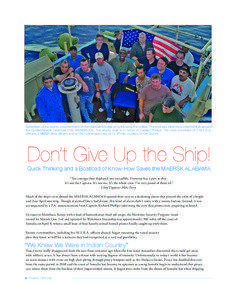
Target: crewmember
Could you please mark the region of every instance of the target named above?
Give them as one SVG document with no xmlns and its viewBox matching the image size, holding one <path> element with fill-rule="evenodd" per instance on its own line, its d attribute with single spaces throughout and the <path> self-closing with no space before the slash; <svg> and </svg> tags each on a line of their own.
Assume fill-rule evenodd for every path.
<svg viewBox="0 0 238 300">
<path fill-rule="evenodd" d="M 171 97 L 166 97 L 162 103 L 161 102 L 156 104 L 151 108 L 149 118 L 149 122 L 171 122 L 175 123 L 179 122 L 183 122 L 183 118 L 181 113 L 179 111 L 175 106 L 175 100 Z"/>
<path fill-rule="evenodd" d="M 58 89 L 57 85 L 53 80 L 52 76 L 47 74 L 42 77 L 42 80 L 43 86 L 39 92 L 38 93 L 36 99 L 36 107 L 39 114 L 41 118 L 44 122 L 67 122 L 65 113 L 63 107 L 62 103 L 62 99 L 60 91 Z"/>
<path fill-rule="evenodd" d="M 102 53 L 100 52 L 99 52 L 95 54 L 95 58 L 96 62 L 94 63 L 93 68 L 96 72 L 98 76 L 99 81 L 100 97 L 101 102 L 102 106 L 103 107 L 99 108 L 99 112 L 103 112 L 105 109 L 107 112 L 107 117 L 106 121 L 111 121 L 113 112 L 112 111 L 111 90 L 112 85 L 116 82 L 116 76 L 114 71 L 111 65 L 108 63 L 104 61 L 104 57 Z"/>
</svg>

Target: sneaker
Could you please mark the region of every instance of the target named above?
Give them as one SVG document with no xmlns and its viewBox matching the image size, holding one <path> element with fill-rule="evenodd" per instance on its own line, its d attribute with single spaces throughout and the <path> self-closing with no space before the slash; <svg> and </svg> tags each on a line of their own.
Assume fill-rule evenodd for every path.
<svg viewBox="0 0 238 300">
<path fill-rule="evenodd" d="M 113 119 L 111 118 L 107 118 L 106 121 L 109 122 Z"/>
<path fill-rule="evenodd" d="M 103 108 L 98 108 L 100 109 L 97 111 L 102 112 L 105 110 Z"/>
</svg>

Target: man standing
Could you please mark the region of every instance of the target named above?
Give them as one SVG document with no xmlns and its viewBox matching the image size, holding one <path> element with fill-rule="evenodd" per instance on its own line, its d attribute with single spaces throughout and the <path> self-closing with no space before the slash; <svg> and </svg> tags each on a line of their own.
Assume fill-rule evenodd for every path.
<svg viewBox="0 0 238 300">
<path fill-rule="evenodd" d="M 140 93 L 139 98 L 139 103 L 140 113 L 139 117 L 141 122 L 148 122 L 149 118 L 150 110 L 156 103 L 161 102 L 167 97 L 171 96 L 171 92 L 170 92 L 169 88 L 161 84 L 161 78 L 159 74 L 153 74 L 151 77 L 151 84 L 148 85 L 144 87 Z"/>
<path fill-rule="evenodd" d="M 161 83 L 169 88 L 170 88 L 172 79 L 175 75 L 173 71 L 171 69 L 167 68 L 168 63 L 168 59 L 165 57 L 160 57 L 158 60 L 157 66 L 155 67 L 150 68 L 148 72 L 145 74 L 149 77 L 150 77 L 155 73 L 159 74 L 161 77 Z"/>
<path fill-rule="evenodd" d="M 95 94 L 95 89 L 96 91 L 96 97 L 98 98 L 100 97 L 99 88 L 99 82 L 98 77 L 94 69 L 91 69 L 90 66 L 89 60 L 85 58 L 82 58 L 80 62 L 80 67 L 75 70 L 75 78 L 82 78 L 84 82 L 85 82 L 88 88 L 88 91 L 84 91 L 83 89 L 79 90 L 80 101 L 79 103 L 82 115 L 86 122 L 92 122 L 93 114 L 93 98 Z"/>
<path fill-rule="evenodd" d="M 144 66 L 142 65 L 138 65 L 136 68 L 137 75 L 136 80 L 136 87 L 138 95 L 139 98 L 140 93 L 145 86 L 151 83 L 151 79 L 145 75 L 145 73 Z"/>
<path fill-rule="evenodd" d="M 136 61 L 137 59 L 146 55 L 146 50 L 149 48 L 153 48 L 153 46 L 152 42 L 146 41 L 146 34 L 144 32 L 140 32 L 139 37 L 139 41 L 134 43 L 134 44 L 131 49 L 130 56 L 130 58 Z"/>
<path fill-rule="evenodd" d="M 96 61 L 95 58 L 95 54 L 99 52 L 103 54 L 104 55 L 104 59 L 106 62 L 109 58 L 109 50 L 108 46 L 104 41 L 104 37 L 103 35 L 98 33 L 96 36 L 96 43 L 92 44 L 81 49 L 81 54 L 90 61 L 90 65 L 92 66 Z"/>
<path fill-rule="evenodd" d="M 175 76 L 172 80 L 171 85 L 171 89 L 172 95 L 175 100 L 178 104 L 181 109 L 191 98 L 193 92 L 194 86 L 194 85 L 193 81 L 189 78 L 188 77 L 190 73 L 189 68 L 188 66 L 183 66 L 179 71 L 179 75 Z"/>
<path fill-rule="evenodd" d="M 69 62 L 70 66 L 71 67 L 72 67 L 74 71 L 80 66 L 80 60 L 84 57 L 82 56 L 83 55 L 77 54 L 77 50 L 76 46 L 71 46 L 69 50 L 71 56 L 70 56 L 67 58 Z"/>
<path fill-rule="evenodd" d="M 42 78 L 42 82 L 44 86 L 41 89 L 38 93 L 36 99 L 36 107 L 39 114 L 41 118 L 44 122 L 67 122 L 63 107 L 62 102 L 61 94 L 55 82 L 53 82 L 53 79 L 51 75 L 44 75 Z"/>
<path fill-rule="evenodd" d="M 175 61 L 171 61 L 168 65 L 167 67 L 172 70 L 175 74 L 176 75 L 180 74 L 179 73 L 179 69 L 184 66 L 188 67 L 189 68 L 187 64 L 184 63 L 185 54 L 182 50 L 178 50 L 180 51 L 177 51 L 176 55 L 176 59 Z"/>
<path fill-rule="evenodd" d="M 112 59 L 108 62 L 112 67 L 115 73 L 116 77 L 117 81 L 118 80 L 119 74 L 120 72 L 127 73 L 129 72 L 127 71 L 131 71 L 130 74 L 128 74 L 124 80 L 126 83 L 129 76 L 130 77 L 131 77 L 135 75 L 136 73 L 135 67 L 132 62 L 132 61 L 126 58 L 127 52 L 125 49 L 120 49 L 119 52 L 119 57 L 116 57 Z"/>
<path fill-rule="evenodd" d="M 151 108 L 149 118 L 149 122 L 171 122 L 175 123 L 179 122 L 183 122 L 183 118 L 181 113 L 179 111 L 175 106 L 175 100 L 171 97 L 166 97 L 163 102 L 160 102 L 156 104 Z"/>
<path fill-rule="evenodd" d="M 116 53 L 119 54 L 120 46 L 121 46 L 121 42 L 123 34 L 123 31 L 116 30 L 114 33 L 114 37 L 117 39 L 114 41 L 114 45 Z"/>
<path fill-rule="evenodd" d="M 102 105 L 103 106 L 99 109 L 99 113 L 105 110 L 107 111 L 107 117 L 106 121 L 111 121 L 113 112 L 112 112 L 111 91 L 112 90 L 110 90 L 112 86 L 116 81 L 116 76 L 112 67 L 110 64 L 104 61 L 104 57 L 102 53 L 100 52 L 99 52 L 95 54 L 95 58 L 96 62 L 94 63 L 93 68 L 96 72 L 98 76 L 99 82 L 100 94 L 100 98 Z"/>
<path fill-rule="evenodd" d="M 185 54 L 184 63 L 185 63 L 190 67 L 192 67 L 194 62 L 194 58 L 192 54 L 188 49 L 187 47 L 183 46 L 182 47 L 182 52 L 183 50 Z M 190 45 L 188 42 L 185 42 L 185 44 Z"/>
</svg>

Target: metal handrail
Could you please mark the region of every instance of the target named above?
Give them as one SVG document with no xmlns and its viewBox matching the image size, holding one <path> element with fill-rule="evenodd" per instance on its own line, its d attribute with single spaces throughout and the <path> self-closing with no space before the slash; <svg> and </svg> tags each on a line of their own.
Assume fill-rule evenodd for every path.
<svg viewBox="0 0 238 300">
<path fill-rule="evenodd" d="M 199 53 L 203 53 L 203 49 L 199 49 L 190 45 L 186 44 L 183 42 L 181 42 L 173 38 L 169 37 L 166 36 L 156 32 L 154 32 L 148 29 L 146 29 L 140 26 L 136 25 L 131 25 L 133 28 L 138 29 L 142 31 L 150 33 L 156 36 L 164 38 L 173 42 L 180 45 L 192 50 Z"/>
<path fill-rule="evenodd" d="M 179 30 L 178 27 L 179 27 L 178 25 L 177 29 L 174 29 L 166 26 L 158 25 L 155 25 L 149 29 L 151 30 L 156 28 L 160 28 L 171 31 L 178 33 L 177 32 L 185 35 L 193 37 L 199 39 L 206 41 L 209 41 L 209 38 L 207 38 L 194 34 L 193 34 Z"/>
</svg>

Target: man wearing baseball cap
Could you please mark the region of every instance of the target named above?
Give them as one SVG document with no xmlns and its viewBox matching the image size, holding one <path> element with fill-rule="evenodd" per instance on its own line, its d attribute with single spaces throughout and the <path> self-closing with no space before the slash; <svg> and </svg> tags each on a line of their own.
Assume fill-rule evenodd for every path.
<svg viewBox="0 0 238 300">
<path fill-rule="evenodd" d="M 182 66 L 179 70 L 179 75 L 174 76 L 171 83 L 171 90 L 172 96 L 178 104 L 180 108 L 184 107 L 185 104 L 190 100 L 191 100 L 192 92 L 193 94 L 194 85 L 193 81 L 189 78 L 190 74 L 190 71 L 188 66 Z"/>
<path fill-rule="evenodd" d="M 179 111 L 175 106 L 176 102 L 175 101 L 172 97 L 166 97 L 163 101 L 156 104 L 151 108 L 149 118 L 149 122 L 172 122 L 174 123 L 183 122 L 183 118 L 181 113 Z"/>
<path fill-rule="evenodd" d="M 93 68 L 96 72 L 99 80 L 99 86 L 100 98 L 102 106 L 99 110 L 99 112 L 103 112 L 105 109 L 107 112 L 107 117 L 106 121 L 111 121 L 112 119 L 113 112 L 112 111 L 111 90 L 112 85 L 116 82 L 116 76 L 114 71 L 111 65 L 108 63 L 104 61 L 104 57 L 102 53 L 98 51 L 95 55 L 95 60 L 97 61 L 93 64 Z"/>
</svg>

